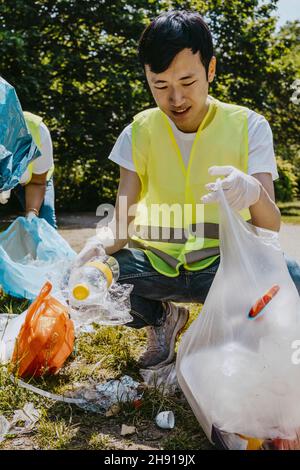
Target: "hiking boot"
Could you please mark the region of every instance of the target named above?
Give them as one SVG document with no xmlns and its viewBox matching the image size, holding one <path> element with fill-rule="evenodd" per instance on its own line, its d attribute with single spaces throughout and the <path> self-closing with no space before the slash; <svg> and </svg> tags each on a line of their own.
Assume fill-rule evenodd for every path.
<svg viewBox="0 0 300 470">
<path fill-rule="evenodd" d="M 159 368 L 172 362 L 175 355 L 175 346 L 176 340 L 188 321 L 189 315 L 189 310 L 184 307 L 179 307 L 170 302 L 164 302 L 164 306 L 167 311 L 167 316 L 163 325 L 157 327 L 151 326 L 146 327 L 147 329 L 147 349 L 140 357 L 137 364 L 142 368 Z"/>
</svg>

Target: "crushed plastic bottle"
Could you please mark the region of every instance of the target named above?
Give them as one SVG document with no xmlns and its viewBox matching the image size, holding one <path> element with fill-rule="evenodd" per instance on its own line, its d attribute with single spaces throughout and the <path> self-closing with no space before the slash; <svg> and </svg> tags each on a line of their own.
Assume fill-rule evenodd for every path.
<svg viewBox="0 0 300 470">
<path fill-rule="evenodd" d="M 71 272 L 69 282 L 69 298 L 72 306 L 80 306 L 83 304 L 87 305 L 98 304 L 100 299 L 106 298 L 108 289 L 114 281 L 116 282 L 119 277 L 119 265 L 116 259 L 111 256 L 107 256 L 102 259 L 95 259 L 87 263 L 80 267 L 76 268 Z"/>
<path fill-rule="evenodd" d="M 55 292 L 57 297 L 62 296 L 70 308 L 70 316 L 74 323 L 76 332 L 81 331 L 94 323 L 104 325 L 121 325 L 126 324 L 132 321 L 131 311 L 130 294 L 133 289 L 133 284 L 118 283 L 120 272 L 118 261 L 112 256 L 107 255 L 101 241 L 98 237 L 92 237 L 87 242 L 85 246 L 71 265 L 67 266 L 61 273 L 59 279 L 56 279 L 56 283 L 59 287 L 59 292 Z"/>
</svg>

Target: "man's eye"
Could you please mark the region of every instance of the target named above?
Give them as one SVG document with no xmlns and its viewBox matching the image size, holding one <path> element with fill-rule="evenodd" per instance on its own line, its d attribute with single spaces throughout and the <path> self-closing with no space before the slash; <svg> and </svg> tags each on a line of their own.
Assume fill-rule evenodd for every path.
<svg viewBox="0 0 300 470">
<path fill-rule="evenodd" d="M 168 87 L 166 86 L 162 87 L 154 87 L 159 90 L 165 89 Z"/>
<path fill-rule="evenodd" d="M 183 86 L 189 86 L 195 83 L 196 81 L 196 80 L 192 82 L 187 84 L 183 84 Z"/>
</svg>

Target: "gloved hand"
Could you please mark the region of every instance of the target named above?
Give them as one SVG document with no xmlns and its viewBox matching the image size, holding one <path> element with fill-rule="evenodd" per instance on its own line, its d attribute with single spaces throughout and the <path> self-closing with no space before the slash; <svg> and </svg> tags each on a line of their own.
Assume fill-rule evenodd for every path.
<svg viewBox="0 0 300 470">
<path fill-rule="evenodd" d="M 107 255 L 106 254 L 102 241 L 101 240 L 101 239 L 96 236 L 93 237 L 89 239 L 88 239 L 86 244 L 84 247 L 77 256 L 74 261 L 74 265 L 75 267 L 79 267 L 90 261 L 94 258 L 101 258 Z"/>
<path fill-rule="evenodd" d="M 208 169 L 210 175 L 214 176 L 218 176 L 222 175 L 226 176 L 221 182 L 221 187 L 223 188 L 224 194 L 229 204 L 234 210 L 239 211 L 243 209 L 248 208 L 258 202 L 260 195 L 262 185 L 257 179 L 243 172 L 232 166 L 213 166 Z M 217 202 L 218 200 L 216 183 L 210 183 L 205 186 L 211 192 L 203 196 L 201 199 L 204 204 Z"/>
<path fill-rule="evenodd" d="M 0 202 L 1 204 L 5 204 L 7 203 L 9 199 L 11 194 L 11 190 L 7 190 L 9 191 L 4 191 L 0 192 Z"/>
<path fill-rule="evenodd" d="M 26 219 L 30 222 L 36 217 L 37 217 L 37 214 L 33 211 L 28 211 L 26 215 Z"/>
</svg>

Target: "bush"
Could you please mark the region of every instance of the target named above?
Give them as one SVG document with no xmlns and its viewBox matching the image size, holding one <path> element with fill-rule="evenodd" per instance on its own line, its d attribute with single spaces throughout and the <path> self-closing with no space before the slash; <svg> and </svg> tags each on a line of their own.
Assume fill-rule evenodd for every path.
<svg viewBox="0 0 300 470">
<path fill-rule="evenodd" d="M 279 175 L 279 179 L 275 183 L 275 192 L 276 200 L 282 202 L 288 202 L 294 200 L 298 195 L 298 179 L 295 166 L 290 162 L 285 160 L 278 156 L 276 159 L 277 161 L 277 167 Z"/>
</svg>

